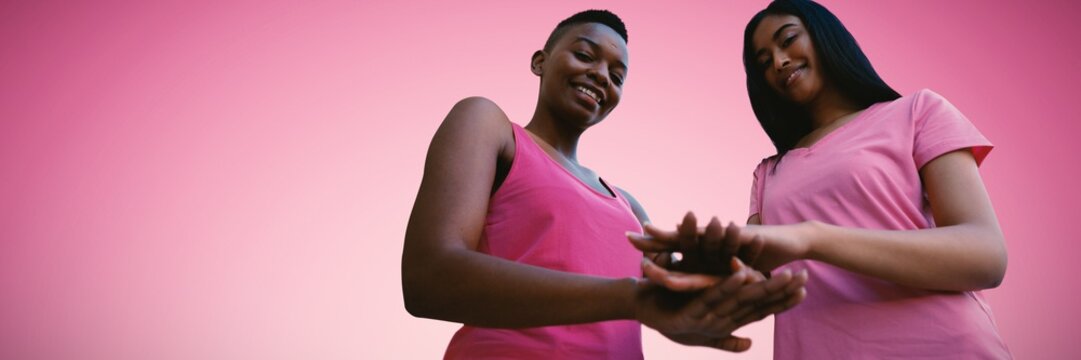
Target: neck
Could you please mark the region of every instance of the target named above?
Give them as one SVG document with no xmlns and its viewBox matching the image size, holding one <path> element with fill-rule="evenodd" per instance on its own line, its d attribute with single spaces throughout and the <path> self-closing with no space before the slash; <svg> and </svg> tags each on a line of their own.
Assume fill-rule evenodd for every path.
<svg viewBox="0 0 1081 360">
<path fill-rule="evenodd" d="M 584 129 L 575 128 L 565 125 L 568 122 L 557 121 L 555 115 L 538 106 L 532 118 L 525 128 L 545 142 L 567 159 L 577 165 L 577 145 Z"/>
<path fill-rule="evenodd" d="M 860 106 L 854 101 L 846 97 L 835 91 L 826 91 L 808 106 L 808 111 L 812 121 L 812 125 L 814 129 L 820 129 L 830 125 L 839 119 L 845 116 L 856 112 L 862 110 Z"/>
</svg>

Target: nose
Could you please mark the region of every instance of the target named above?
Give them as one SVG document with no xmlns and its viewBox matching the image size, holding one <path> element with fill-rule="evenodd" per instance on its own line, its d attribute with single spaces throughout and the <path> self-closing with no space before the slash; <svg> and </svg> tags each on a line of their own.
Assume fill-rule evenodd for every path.
<svg viewBox="0 0 1081 360">
<path fill-rule="evenodd" d="M 599 85 L 606 88 L 609 84 L 609 80 L 607 75 L 607 65 L 603 64 L 598 64 L 592 67 L 587 72 L 587 77 L 588 77 Z"/>
<path fill-rule="evenodd" d="M 789 66 L 791 62 L 791 60 L 785 52 L 778 51 L 773 55 L 774 63 L 774 68 L 779 71 Z"/>
</svg>

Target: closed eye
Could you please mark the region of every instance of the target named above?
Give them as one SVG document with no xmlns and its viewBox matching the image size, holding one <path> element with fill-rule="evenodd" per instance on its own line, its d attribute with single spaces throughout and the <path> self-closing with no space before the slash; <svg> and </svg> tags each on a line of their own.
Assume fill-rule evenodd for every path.
<svg viewBox="0 0 1081 360">
<path fill-rule="evenodd" d="M 612 76 L 613 82 L 618 86 L 622 86 L 624 79 L 623 81 L 623 77 L 617 74 L 613 75 Z"/>
<path fill-rule="evenodd" d="M 782 47 L 785 48 L 789 46 L 795 39 L 798 35 L 799 34 L 794 34 L 784 39 L 782 43 Z"/>
</svg>

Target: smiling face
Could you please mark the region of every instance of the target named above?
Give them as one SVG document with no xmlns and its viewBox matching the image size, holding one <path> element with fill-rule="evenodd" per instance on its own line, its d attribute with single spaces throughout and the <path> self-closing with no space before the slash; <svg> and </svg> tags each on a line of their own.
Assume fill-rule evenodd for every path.
<svg viewBox="0 0 1081 360">
<path fill-rule="evenodd" d="M 585 128 L 600 122 L 618 105 L 627 71 L 628 55 L 626 43 L 619 34 L 607 26 L 595 23 L 585 23 L 571 26 L 547 52 L 539 51 L 533 56 L 532 71 L 541 78 L 540 105 L 546 108 L 555 118 L 573 121 Z"/>
<path fill-rule="evenodd" d="M 826 80 L 810 36 L 802 21 L 798 17 L 790 15 L 768 15 L 762 19 L 753 34 L 753 42 L 757 63 L 770 87 L 781 97 L 797 104 L 806 105 L 815 100 L 826 88 Z"/>
</svg>

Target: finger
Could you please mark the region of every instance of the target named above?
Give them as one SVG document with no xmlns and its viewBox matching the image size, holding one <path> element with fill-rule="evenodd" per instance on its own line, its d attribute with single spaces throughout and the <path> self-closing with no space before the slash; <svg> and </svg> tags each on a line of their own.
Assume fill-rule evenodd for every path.
<svg viewBox="0 0 1081 360">
<path fill-rule="evenodd" d="M 737 324 L 733 322 L 732 318 L 726 315 L 719 316 L 713 313 L 709 313 L 703 319 L 699 321 L 698 328 L 701 333 L 714 338 L 730 336 L 732 332 L 738 328 Z"/>
<path fill-rule="evenodd" d="M 772 293 L 768 294 L 764 299 L 759 300 L 759 303 L 767 304 L 779 301 L 791 295 L 791 293 L 784 291 L 787 289 L 780 289 L 782 290 Z M 794 292 L 798 288 L 791 290 Z"/>
<path fill-rule="evenodd" d="M 714 337 L 698 334 L 678 334 L 680 335 L 667 334 L 662 332 L 662 334 L 672 340 L 684 345 L 709 347 L 734 352 L 740 352 L 745 351 L 751 347 L 751 340 L 746 338 L 738 337 L 731 335 L 718 337 Z M 730 338 L 735 340 L 728 340 Z"/>
<path fill-rule="evenodd" d="M 725 231 L 725 235 L 723 245 L 723 250 L 727 256 L 734 256 L 738 251 L 741 245 L 741 240 L 739 237 L 740 233 L 740 228 L 731 222 Z"/>
<path fill-rule="evenodd" d="M 706 290 L 701 296 L 702 301 L 715 314 L 722 316 L 726 315 L 734 310 L 744 302 L 754 300 L 756 294 L 746 294 L 740 295 L 741 292 L 750 292 L 749 287 L 763 289 L 758 291 L 764 293 L 766 288 L 759 285 L 751 285 L 762 281 L 762 275 L 756 271 L 746 267 L 737 258 L 731 259 L 732 264 L 732 268 L 736 270 L 732 275 L 726 278 L 718 285 Z M 751 278 L 755 276 L 758 278 Z"/>
<path fill-rule="evenodd" d="M 725 280 L 717 290 L 717 296 L 727 296 L 734 295 L 743 287 L 747 280 L 748 272 L 743 271 L 739 271 L 724 279 Z"/>
<path fill-rule="evenodd" d="M 667 269 L 671 268 L 672 262 L 672 254 L 669 252 L 661 252 L 656 254 L 652 261 L 658 266 Z"/>
<path fill-rule="evenodd" d="M 732 315 L 735 322 L 742 324 L 757 321 L 770 315 L 776 314 L 785 311 L 794 307 L 803 301 L 806 297 L 807 293 L 805 288 L 801 286 L 788 293 L 780 300 L 767 303 L 756 307 L 755 311 L 749 313 L 740 311 Z"/>
<path fill-rule="evenodd" d="M 720 315 L 726 315 L 739 304 L 737 293 L 744 285 L 747 273 L 736 273 L 729 277 L 719 284 L 706 290 L 700 297 L 703 304 L 715 314 Z"/>
<path fill-rule="evenodd" d="M 733 321 L 741 327 L 761 320 L 769 316 L 786 310 L 794 306 L 789 303 L 788 299 L 757 306 L 749 306 L 741 308 L 732 314 Z"/>
<path fill-rule="evenodd" d="M 745 272 L 746 266 L 742 261 L 737 258 L 732 258 L 727 261 L 730 270 L 733 274 L 741 272 Z"/>
<path fill-rule="evenodd" d="M 698 264 L 698 254 L 699 252 L 697 234 L 698 236 L 697 220 L 693 212 L 688 211 L 681 224 L 678 225 L 679 234 L 678 238 L 680 249 L 684 256 L 682 260 L 690 264 Z"/>
<path fill-rule="evenodd" d="M 737 295 L 741 303 L 745 303 L 749 302 L 758 301 L 765 298 L 769 295 L 782 289 L 792 280 L 792 272 L 787 269 L 767 280 L 747 285 L 742 288 Z"/>
<path fill-rule="evenodd" d="M 662 230 L 651 224 L 647 224 L 643 226 L 643 233 L 651 237 L 655 240 L 663 243 L 674 244 L 678 244 L 678 235 L 679 235 L 677 230 L 668 231 Z"/>
<path fill-rule="evenodd" d="M 748 278 L 748 283 L 759 282 L 768 280 L 768 278 L 764 276 L 761 272 L 753 270 L 749 270 L 751 271 L 747 271 L 749 275 Z"/>
<path fill-rule="evenodd" d="M 806 297 L 806 289 L 801 287 L 794 293 L 782 300 L 758 307 L 755 311 L 747 313 L 733 314 L 733 321 L 737 323 L 741 326 L 761 320 L 768 316 L 777 314 L 790 309 L 802 302 Z"/>
<path fill-rule="evenodd" d="M 651 260 L 652 262 L 657 263 L 659 254 L 661 254 L 661 252 L 643 252 L 644 257 L 645 257 Z"/>
<path fill-rule="evenodd" d="M 737 248 L 741 242 L 740 237 L 742 233 L 742 229 L 737 225 L 731 221 L 725 230 L 725 240 L 726 248 Z M 728 245 L 732 243 L 735 245 Z"/>
<path fill-rule="evenodd" d="M 663 332 L 660 333 L 671 340 L 684 345 L 693 346 L 710 346 L 715 339 L 707 336 L 695 333 L 677 333 Z"/>
<path fill-rule="evenodd" d="M 805 287 L 808 280 L 808 274 L 806 269 L 802 269 L 795 274 L 793 278 L 785 288 L 785 293 L 792 293 L 799 288 Z"/>
<path fill-rule="evenodd" d="M 788 276 L 786 272 L 782 272 L 780 278 L 776 279 L 769 279 L 761 284 L 767 296 L 756 301 L 760 304 L 770 303 L 781 299 L 792 294 L 798 289 L 805 285 L 806 274 L 800 275 L 802 272 L 791 276 L 787 282 L 783 281 L 785 276 Z"/>
<path fill-rule="evenodd" d="M 709 272 L 715 272 L 723 274 L 730 274 L 728 267 L 727 255 L 723 253 L 724 231 L 724 227 L 721 223 L 718 218 L 714 216 L 706 227 L 702 237 L 700 246 L 702 250 L 703 260 Z"/>
<path fill-rule="evenodd" d="M 708 288 L 719 282 L 719 278 L 713 276 L 702 274 L 688 274 L 670 271 L 660 267 L 644 257 L 642 264 L 643 275 L 651 281 L 673 291 L 684 292 L 696 291 Z"/>
<path fill-rule="evenodd" d="M 730 258 L 731 266 L 733 274 L 738 273 L 746 273 L 746 280 L 743 284 L 749 284 L 759 282 L 767 279 L 762 273 L 750 267 L 745 264 L 737 257 Z"/>
<path fill-rule="evenodd" d="M 661 241 L 662 240 L 649 234 L 642 234 L 628 231 L 625 235 L 635 248 L 644 252 L 658 252 L 671 251 L 678 247 L 678 243 Z"/>
<path fill-rule="evenodd" d="M 789 269 L 785 269 L 781 274 L 774 279 L 772 278 L 762 283 L 766 288 L 768 293 L 773 293 L 782 291 L 788 284 L 796 279 L 796 275 Z"/>
<path fill-rule="evenodd" d="M 788 282 L 774 281 L 768 281 L 762 284 L 766 290 L 767 296 L 763 299 L 759 301 L 762 303 L 768 303 L 782 299 L 790 293 L 786 291 L 790 288 L 794 291 L 803 285 L 796 280 L 796 275 L 792 275 L 792 277 Z"/>
<path fill-rule="evenodd" d="M 711 346 L 718 349 L 733 352 L 744 352 L 751 348 L 752 343 L 751 339 L 731 335 L 724 338 L 716 339 Z"/>
<path fill-rule="evenodd" d="M 806 299 L 807 295 L 807 291 L 805 287 L 799 287 L 786 301 L 786 305 L 785 310 L 789 309 L 799 304 Z"/>
<path fill-rule="evenodd" d="M 657 265 L 647 258 L 643 258 L 641 265 L 642 272 L 644 276 L 652 280 L 657 279 L 661 279 L 668 276 L 670 271 Z"/>
<path fill-rule="evenodd" d="M 729 315 L 738 326 L 743 326 L 750 322 L 746 320 L 749 318 L 759 310 L 759 308 L 764 307 L 756 304 L 744 304 L 739 306 L 729 313 Z"/>
<path fill-rule="evenodd" d="M 685 315 L 697 319 L 701 319 L 711 312 L 711 310 L 721 304 L 726 300 L 735 298 L 735 291 L 739 289 L 744 280 L 745 274 L 736 274 L 726 279 L 722 282 L 707 289 L 684 307 Z M 721 312 L 722 316 L 725 313 Z"/>
<path fill-rule="evenodd" d="M 740 304 L 745 300 L 741 300 L 738 294 L 744 287 L 753 286 L 760 286 L 754 284 L 763 281 L 764 277 L 758 272 L 745 267 L 740 263 L 738 259 L 732 258 L 733 269 L 738 269 L 735 273 L 724 281 L 719 287 L 720 294 L 713 289 L 708 290 L 702 295 L 714 314 L 720 316 L 729 316 L 741 306 L 751 308 L 743 313 L 753 310 L 754 303 L 747 305 Z"/>
<path fill-rule="evenodd" d="M 766 316 L 790 309 L 801 302 L 806 296 L 806 290 L 799 278 L 805 278 L 806 274 L 802 272 L 796 275 L 780 293 L 772 294 L 767 298 L 756 303 L 745 304 L 743 308 L 733 312 L 731 315 L 737 322 L 744 322 L 751 313 L 758 313 L 755 318 L 760 319 Z M 747 305 L 756 310 L 754 311 L 746 311 Z M 753 318 L 748 321 L 758 321 Z"/>
</svg>

